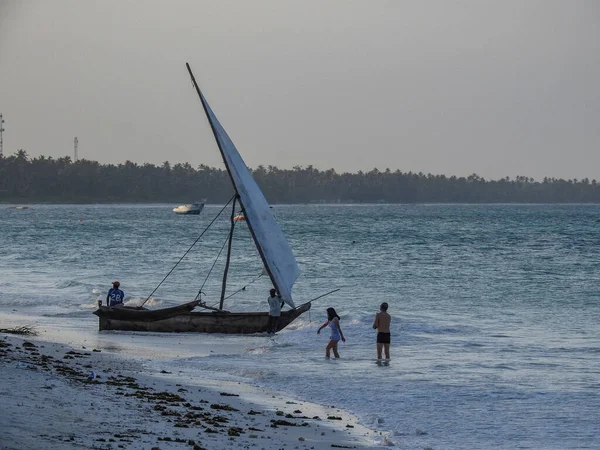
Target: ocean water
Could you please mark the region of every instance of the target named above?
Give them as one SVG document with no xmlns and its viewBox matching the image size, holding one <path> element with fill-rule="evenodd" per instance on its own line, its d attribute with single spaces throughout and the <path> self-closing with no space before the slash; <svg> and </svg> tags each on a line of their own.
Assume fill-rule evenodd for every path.
<svg viewBox="0 0 600 450">
<path fill-rule="evenodd" d="M 0 324 L 31 320 L 44 330 L 66 334 L 72 340 L 137 357 L 151 369 L 165 368 L 189 379 L 204 377 L 240 381 L 281 391 L 292 397 L 346 409 L 358 415 L 364 424 L 383 433 L 400 449 L 515 449 L 600 448 L 600 205 L 279 205 L 272 208 L 298 258 L 301 274 L 293 290 L 297 304 L 339 287 L 337 292 L 314 302 L 311 310 L 273 338 L 260 335 L 248 336 L 98 332 L 94 308 L 117 278 L 131 303 L 139 303 L 148 297 L 221 209 L 209 204 L 200 216 L 174 216 L 172 205 L 31 205 L 27 210 L 0 206 Z M 170 306 L 194 298 L 201 288 L 209 305 L 218 301 L 224 257 L 214 259 L 226 240 L 228 216 L 226 212 L 190 251 L 148 301 L 148 306 Z M 226 301 L 229 310 L 266 310 L 269 285 L 245 224 L 236 226 L 228 294 L 247 287 Z M 392 318 L 392 361 L 385 367 L 375 362 L 375 333 L 371 326 L 380 302 L 388 301 Z M 324 359 L 328 333 L 315 334 L 331 305 L 338 311 L 347 342 L 339 345 L 341 360 Z"/>
</svg>

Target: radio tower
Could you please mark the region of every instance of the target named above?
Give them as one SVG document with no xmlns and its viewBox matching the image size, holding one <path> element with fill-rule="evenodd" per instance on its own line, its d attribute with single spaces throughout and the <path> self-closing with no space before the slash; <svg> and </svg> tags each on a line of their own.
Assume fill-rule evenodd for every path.
<svg viewBox="0 0 600 450">
<path fill-rule="evenodd" d="M 5 122 L 1 113 L 0 114 L 0 158 L 3 157 L 3 132 L 5 131 L 3 126 L 4 122 Z"/>
<path fill-rule="evenodd" d="M 77 162 L 78 158 L 78 139 L 76 136 L 74 139 L 74 162 Z"/>
</svg>

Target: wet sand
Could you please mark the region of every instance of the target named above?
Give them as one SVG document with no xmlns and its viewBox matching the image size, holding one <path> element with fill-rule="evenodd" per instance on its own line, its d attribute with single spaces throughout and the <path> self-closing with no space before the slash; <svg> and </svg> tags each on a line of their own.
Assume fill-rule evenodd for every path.
<svg viewBox="0 0 600 450">
<path fill-rule="evenodd" d="M 0 450 L 9 450 L 38 448 L 43 449 L 208 449 L 254 448 L 265 449 L 291 449 L 372 448 L 379 435 L 359 424 L 354 416 L 340 409 L 287 399 L 279 394 L 240 383 L 201 379 L 183 383 L 166 368 L 153 374 L 136 362 L 121 355 L 109 354 L 95 348 L 74 348 L 62 343 L 42 341 L 3 333 L 0 337 L 0 402 L 3 412 L 0 416 Z"/>
</svg>

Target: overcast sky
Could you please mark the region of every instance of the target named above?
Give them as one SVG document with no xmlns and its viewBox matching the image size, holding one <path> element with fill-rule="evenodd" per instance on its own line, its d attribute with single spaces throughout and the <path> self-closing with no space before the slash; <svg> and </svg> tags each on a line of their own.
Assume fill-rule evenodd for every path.
<svg viewBox="0 0 600 450">
<path fill-rule="evenodd" d="M 334 168 L 339 172 L 377 168 L 451 175 L 478 174 L 487 178 L 523 176 L 600 179 L 600 2 L 595 0 L 424 1 L 380 0 L 124 1 L 0 0 L 0 111 L 5 118 L 4 156 L 23 148 L 32 156 L 73 156 L 73 137 L 79 138 L 79 157 L 107 163 L 135 162 L 161 164 L 165 161 L 224 167 L 200 103 L 192 87 L 184 63 L 188 61 L 211 106 L 250 167 L 273 165 L 283 168 L 311 164 L 320 169 Z"/>
</svg>

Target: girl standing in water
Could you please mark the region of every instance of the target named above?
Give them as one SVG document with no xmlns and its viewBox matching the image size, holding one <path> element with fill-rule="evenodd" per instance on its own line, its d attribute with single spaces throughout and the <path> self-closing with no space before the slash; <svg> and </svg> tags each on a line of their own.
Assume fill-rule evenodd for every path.
<svg viewBox="0 0 600 450">
<path fill-rule="evenodd" d="M 345 343 L 345 339 L 341 330 L 340 324 L 339 322 L 340 318 L 337 314 L 334 308 L 328 308 L 327 311 L 328 320 L 317 330 L 317 334 L 320 334 L 320 331 L 327 326 L 331 328 L 330 340 L 325 349 L 327 359 L 330 358 L 330 351 L 333 350 L 334 358 L 339 358 L 339 354 L 337 350 L 337 346 L 340 339 Z"/>
</svg>

